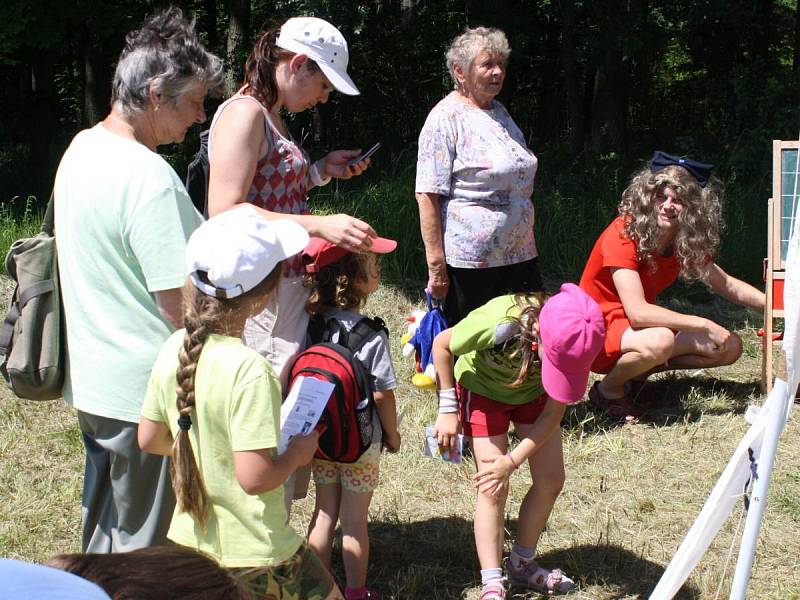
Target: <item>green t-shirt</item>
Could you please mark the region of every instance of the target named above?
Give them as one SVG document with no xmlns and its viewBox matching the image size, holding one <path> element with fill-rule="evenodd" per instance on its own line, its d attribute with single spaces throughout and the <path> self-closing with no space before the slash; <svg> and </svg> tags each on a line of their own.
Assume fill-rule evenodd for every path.
<svg viewBox="0 0 800 600">
<path fill-rule="evenodd" d="M 101 417 L 138 422 L 150 370 L 159 350 L 174 328 L 162 318 L 152 292 L 181 288 L 186 278 L 185 255 L 186 241 L 202 221 L 175 172 L 163 158 L 137 142 L 112 134 L 100 124 L 76 135 L 60 162 L 55 182 L 55 219 L 61 287 L 66 321 L 68 356 L 64 398 L 76 408 Z"/>
<path fill-rule="evenodd" d="M 516 379 L 521 363 L 519 356 L 512 356 L 518 347 L 518 327 L 512 318 L 518 318 L 521 313 L 514 301 L 514 295 L 505 295 L 493 299 L 471 312 L 453 328 L 449 349 L 459 357 L 455 366 L 455 377 L 463 387 L 502 403 L 518 405 L 529 402 L 544 394 L 540 369 L 530 373 L 528 378 L 519 388 L 510 388 L 509 384 Z"/>
<path fill-rule="evenodd" d="M 189 433 L 194 454 L 205 484 L 211 507 L 205 532 L 188 513 L 175 510 L 168 535 L 175 543 L 197 549 L 214 557 L 225 567 L 251 567 L 272 565 L 285 561 L 297 551 L 302 539 L 289 525 L 283 498 L 283 486 L 258 495 L 247 495 L 235 477 L 234 452 L 277 447 L 280 435 L 280 385 L 270 365 L 261 355 L 243 345 L 239 339 L 211 334 L 203 347 L 195 375 L 195 408 Z M 141 414 L 152 421 L 167 422 L 174 437 L 177 433 L 179 413 L 176 406 L 176 376 L 179 349 L 183 341 L 184 329 L 172 334 L 163 347 L 154 365 Z"/>
</svg>

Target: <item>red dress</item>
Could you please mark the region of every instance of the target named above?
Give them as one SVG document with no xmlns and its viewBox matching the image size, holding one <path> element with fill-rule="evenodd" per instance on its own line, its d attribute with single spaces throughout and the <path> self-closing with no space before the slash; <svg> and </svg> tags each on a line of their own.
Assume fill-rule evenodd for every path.
<svg viewBox="0 0 800 600">
<path fill-rule="evenodd" d="M 606 326 L 606 337 L 604 347 L 592 365 L 592 371 L 598 373 L 608 373 L 615 365 L 621 354 L 620 349 L 622 335 L 630 326 L 611 274 L 612 268 L 623 268 L 637 271 L 640 277 L 647 303 L 654 304 L 658 294 L 675 282 L 680 272 L 680 267 L 676 256 L 654 256 L 655 271 L 650 262 L 641 262 L 636 255 L 637 244 L 627 236 L 624 227 L 624 219 L 620 216 L 615 219 L 598 238 L 587 262 L 580 281 L 580 287 L 598 303 L 603 314 Z"/>
</svg>

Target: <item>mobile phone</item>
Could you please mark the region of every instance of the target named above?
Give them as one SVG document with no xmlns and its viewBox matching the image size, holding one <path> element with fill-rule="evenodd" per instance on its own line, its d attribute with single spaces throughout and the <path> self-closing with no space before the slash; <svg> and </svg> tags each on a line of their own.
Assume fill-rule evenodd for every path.
<svg viewBox="0 0 800 600">
<path fill-rule="evenodd" d="M 381 146 L 381 142 L 378 142 L 368 150 L 358 157 L 353 159 L 348 162 L 348 165 L 354 165 L 369 157 L 377 151 Z"/>
</svg>

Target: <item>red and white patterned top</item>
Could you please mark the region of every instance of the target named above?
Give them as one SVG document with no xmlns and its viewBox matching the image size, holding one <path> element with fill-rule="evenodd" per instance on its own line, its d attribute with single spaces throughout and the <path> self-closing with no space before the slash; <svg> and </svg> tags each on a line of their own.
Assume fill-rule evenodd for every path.
<svg viewBox="0 0 800 600">
<path fill-rule="evenodd" d="M 212 131 L 219 116 L 226 107 L 235 100 L 247 99 L 257 103 L 265 116 L 265 134 L 268 148 L 265 155 L 257 162 L 255 175 L 247 195 L 247 202 L 269 211 L 286 214 L 309 214 L 308 198 L 310 158 L 304 150 L 291 138 L 284 137 L 271 121 L 268 110 L 254 97 L 243 95 L 235 95 L 221 104 L 217 110 L 211 124 Z M 299 254 L 285 261 L 284 277 L 297 276 L 302 273 L 301 259 Z M 211 161 L 211 139 L 209 135 L 209 158 Z"/>
</svg>

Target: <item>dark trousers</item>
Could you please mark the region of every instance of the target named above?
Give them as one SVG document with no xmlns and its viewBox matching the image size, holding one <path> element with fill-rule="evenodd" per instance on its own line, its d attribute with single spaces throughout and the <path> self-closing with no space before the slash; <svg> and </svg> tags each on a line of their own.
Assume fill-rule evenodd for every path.
<svg viewBox="0 0 800 600">
<path fill-rule="evenodd" d="M 543 284 L 537 257 L 528 261 L 500 267 L 482 268 L 458 268 L 447 265 L 449 286 L 444 305 L 444 313 L 449 327 L 454 326 L 470 312 L 496 297 L 505 294 L 543 291 Z"/>
</svg>

